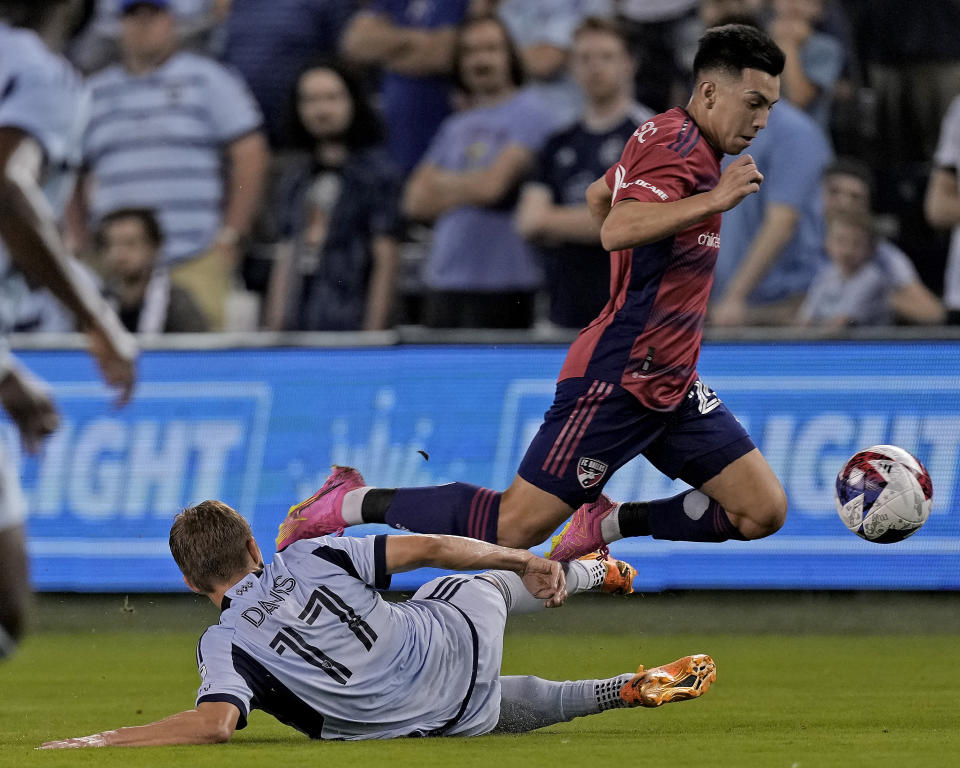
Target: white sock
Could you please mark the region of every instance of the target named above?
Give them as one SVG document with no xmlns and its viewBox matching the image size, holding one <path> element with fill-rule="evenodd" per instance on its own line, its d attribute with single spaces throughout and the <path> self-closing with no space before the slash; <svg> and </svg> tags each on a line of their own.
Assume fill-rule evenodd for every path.
<svg viewBox="0 0 960 768">
<path fill-rule="evenodd" d="M 371 487 L 365 486 L 350 491 L 344 496 L 341 508 L 341 514 L 345 522 L 349 526 L 363 524 L 362 511 L 362 505 L 363 499 L 367 492 L 373 489 Z"/>
<path fill-rule="evenodd" d="M 605 543 L 611 543 L 623 538 L 620 528 L 619 521 L 619 511 L 620 505 L 619 503 L 601 520 L 600 527 L 601 535 Z"/>
<path fill-rule="evenodd" d="M 602 561 L 598 560 L 587 561 L 583 559 L 562 563 L 564 569 L 567 589 L 569 596 L 577 593 L 594 589 L 598 587 L 604 582 L 606 574 L 606 567 Z"/>
</svg>

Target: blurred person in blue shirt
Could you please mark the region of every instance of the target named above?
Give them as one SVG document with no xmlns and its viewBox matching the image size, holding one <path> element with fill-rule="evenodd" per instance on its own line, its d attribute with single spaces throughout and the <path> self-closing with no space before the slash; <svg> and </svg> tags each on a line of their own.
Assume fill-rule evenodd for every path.
<svg viewBox="0 0 960 768">
<path fill-rule="evenodd" d="M 757 136 L 745 152 L 753 157 L 764 178 L 758 193 L 747 197 L 740 205 L 725 214 L 712 294 L 714 303 L 710 318 L 714 325 L 729 326 L 791 323 L 821 261 L 820 181 L 823 170 L 833 157 L 827 136 L 814 119 L 787 101 L 781 100 L 770 114 L 766 129 Z M 734 159 L 728 157 L 724 163 L 725 168 Z"/>
<path fill-rule="evenodd" d="M 413 220 L 434 223 L 433 240 L 424 270 L 424 282 L 429 291 L 425 303 L 425 324 L 434 327 L 470 327 L 529 328 L 534 321 L 534 298 L 542 276 L 533 248 L 515 230 L 513 219 L 519 186 L 533 167 L 536 155 L 556 126 L 550 113 L 536 95 L 522 89 L 523 73 L 519 56 L 502 21 L 492 16 L 482 16 L 466 21 L 458 30 L 455 46 L 455 79 L 467 107 L 443 122 L 428 151 L 407 182 L 402 199 L 402 211 Z"/>
</svg>

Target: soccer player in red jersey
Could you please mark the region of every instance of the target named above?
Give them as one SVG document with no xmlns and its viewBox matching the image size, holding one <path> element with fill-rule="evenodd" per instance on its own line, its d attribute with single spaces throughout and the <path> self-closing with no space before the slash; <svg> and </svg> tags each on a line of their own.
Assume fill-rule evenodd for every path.
<svg viewBox="0 0 960 768">
<path fill-rule="evenodd" d="M 602 313 L 574 340 L 560 374 L 554 403 L 527 451 L 512 485 L 502 493 L 458 482 L 434 488 L 374 489 L 365 486 L 357 471 L 338 467 L 318 494 L 293 508 L 281 528 L 278 546 L 362 522 L 381 522 L 412 531 L 466 535 L 514 547 L 528 547 L 544 541 L 572 513 L 572 520 L 554 541 L 550 556 L 563 561 L 579 557 L 622 537 L 648 535 L 662 539 L 711 542 L 760 538 L 778 531 L 785 519 L 787 503 L 781 484 L 742 426 L 698 376 L 696 368 L 720 236 L 721 214 L 758 190 L 764 176 L 746 153 L 721 172 L 722 155 L 743 153 L 766 123 L 769 112 L 779 97 L 784 54 L 764 32 L 741 24 L 710 28 L 702 38 L 694 64 L 695 88 L 686 108 L 674 108 L 643 123 L 628 141 L 620 160 L 587 190 L 587 204 L 602 223 L 602 243 L 611 253 L 611 296 Z M 669 499 L 616 504 L 602 494 L 603 485 L 619 467 L 641 454 L 668 476 L 685 480 L 693 488 Z"/>
</svg>

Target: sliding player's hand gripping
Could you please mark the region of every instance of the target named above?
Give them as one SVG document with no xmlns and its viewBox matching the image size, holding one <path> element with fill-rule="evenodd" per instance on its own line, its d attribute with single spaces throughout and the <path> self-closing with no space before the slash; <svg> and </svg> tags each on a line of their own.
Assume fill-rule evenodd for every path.
<svg viewBox="0 0 960 768">
<path fill-rule="evenodd" d="M 531 554 L 520 576 L 525 587 L 533 596 L 546 601 L 546 607 L 556 607 L 562 605 L 567 597 L 565 578 L 561 563 L 544 559 Z"/>
</svg>

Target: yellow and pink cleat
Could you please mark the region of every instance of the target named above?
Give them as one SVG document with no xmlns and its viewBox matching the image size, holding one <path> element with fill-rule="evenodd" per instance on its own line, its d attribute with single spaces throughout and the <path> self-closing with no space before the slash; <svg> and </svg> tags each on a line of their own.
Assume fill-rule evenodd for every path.
<svg viewBox="0 0 960 768">
<path fill-rule="evenodd" d="M 276 541 L 278 552 L 297 540 L 333 534 L 340 535 L 347 525 L 342 516 L 341 510 L 344 496 L 350 491 L 365 486 L 364 479 L 356 469 L 344 466 L 334 465 L 324 484 L 313 496 L 291 507 L 285 520 L 281 523 Z"/>
</svg>

